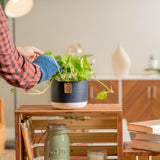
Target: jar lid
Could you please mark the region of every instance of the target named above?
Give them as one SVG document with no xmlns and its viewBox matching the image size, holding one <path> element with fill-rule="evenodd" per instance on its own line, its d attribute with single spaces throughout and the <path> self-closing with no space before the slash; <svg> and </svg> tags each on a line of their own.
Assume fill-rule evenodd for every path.
<svg viewBox="0 0 160 160">
<path fill-rule="evenodd" d="M 47 129 L 50 131 L 56 131 L 65 130 L 66 128 L 66 124 L 58 123 L 51 123 L 47 125 Z"/>
</svg>

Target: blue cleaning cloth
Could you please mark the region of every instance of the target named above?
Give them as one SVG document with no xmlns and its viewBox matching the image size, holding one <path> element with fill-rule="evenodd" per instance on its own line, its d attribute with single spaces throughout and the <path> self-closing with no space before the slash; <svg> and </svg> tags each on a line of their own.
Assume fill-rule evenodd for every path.
<svg viewBox="0 0 160 160">
<path fill-rule="evenodd" d="M 36 58 L 33 62 L 33 63 L 39 67 L 41 71 L 42 75 L 40 81 L 37 83 L 41 83 L 43 81 L 47 80 L 52 77 L 52 76 L 58 72 L 57 66 L 54 59 L 52 59 L 54 58 L 48 55 L 40 55 L 40 56 Z M 60 72 L 61 70 L 61 69 L 57 61 L 56 61 L 58 65 Z"/>
</svg>

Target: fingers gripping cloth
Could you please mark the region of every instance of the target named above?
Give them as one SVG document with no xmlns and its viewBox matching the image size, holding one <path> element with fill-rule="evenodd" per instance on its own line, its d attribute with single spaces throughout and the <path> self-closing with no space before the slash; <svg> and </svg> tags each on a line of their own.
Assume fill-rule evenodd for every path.
<svg viewBox="0 0 160 160">
<path fill-rule="evenodd" d="M 53 59 L 54 58 L 48 55 L 40 55 L 38 58 L 33 61 L 33 63 L 39 67 L 41 71 L 42 75 L 40 81 L 37 83 L 41 83 L 43 81 L 47 80 L 57 73 L 58 71 L 57 64 L 58 66 L 60 71 L 61 69 L 57 61 L 55 60 Z M 56 65 L 56 61 L 57 63 Z"/>
</svg>

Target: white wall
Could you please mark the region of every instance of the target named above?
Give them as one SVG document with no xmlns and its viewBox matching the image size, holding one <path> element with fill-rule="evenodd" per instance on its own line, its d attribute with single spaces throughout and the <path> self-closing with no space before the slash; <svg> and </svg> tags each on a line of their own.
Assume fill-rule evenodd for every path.
<svg viewBox="0 0 160 160">
<path fill-rule="evenodd" d="M 98 74 L 106 74 L 104 75 L 112 74 L 111 56 L 117 45 L 120 41 L 130 57 L 132 62 L 131 73 L 141 73 L 144 67 L 147 65 L 150 55 L 154 55 L 155 57 L 160 58 L 160 1 L 158 0 L 86 0 L 34 0 L 35 4 L 33 10 L 27 16 L 17 19 L 16 20 L 17 43 L 20 45 L 25 45 L 27 44 L 34 45 L 45 51 L 50 50 L 57 54 L 64 54 L 69 45 L 81 42 L 85 49 L 86 53 L 94 54 L 96 61 L 95 67 Z"/>
<path fill-rule="evenodd" d="M 2 98 L 4 102 L 5 119 L 5 122 L 8 127 L 12 127 L 14 124 L 14 97 L 13 93 L 10 92 L 11 88 L 14 88 L 8 84 L 6 84 L 8 83 L 1 78 L 0 79 L 0 98 Z"/>
<path fill-rule="evenodd" d="M 160 59 L 160 0 L 34 0 L 34 7 L 29 14 L 21 18 L 16 18 L 16 37 L 17 45 L 33 45 L 45 51 L 51 50 L 54 54 L 59 55 L 57 54 L 63 55 L 66 51 L 68 46 L 74 44 L 81 43 L 85 49 L 86 54 L 94 54 L 96 60 L 95 67 L 97 74 L 109 75 L 113 73 L 111 61 L 112 54 L 116 48 L 117 44 L 120 42 L 130 57 L 132 64 L 130 74 L 139 74 L 148 64 L 148 58 L 152 55 Z M 39 97 L 18 95 L 18 106 L 26 103 L 33 104 L 42 104 L 49 103 L 49 90 L 46 94 Z M 9 106 L 8 104 L 6 109 L 7 111 Z M 8 122 L 6 123 L 9 125 L 12 123 Z"/>
</svg>

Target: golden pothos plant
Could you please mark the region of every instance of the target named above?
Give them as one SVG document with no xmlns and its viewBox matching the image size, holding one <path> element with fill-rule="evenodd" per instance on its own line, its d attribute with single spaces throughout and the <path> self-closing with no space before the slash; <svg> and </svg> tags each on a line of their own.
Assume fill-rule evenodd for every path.
<svg viewBox="0 0 160 160">
<path fill-rule="evenodd" d="M 42 91 L 36 90 L 34 89 L 35 92 L 33 93 L 23 93 L 26 94 L 34 94 L 39 95 L 37 94 L 42 94 L 51 86 L 53 81 L 75 81 L 92 80 L 96 81 L 99 83 L 104 87 L 104 90 L 97 94 L 97 99 L 102 100 L 106 98 L 108 93 L 113 93 L 112 86 L 110 88 L 103 83 L 99 80 L 96 79 L 95 73 L 92 68 L 95 61 L 94 59 L 92 62 L 88 62 L 88 58 L 93 56 L 94 55 L 89 55 L 75 56 L 71 55 L 73 54 L 68 53 L 63 56 L 57 56 L 53 55 L 51 51 L 48 51 L 44 53 L 44 55 L 48 55 L 52 57 L 54 59 L 58 69 L 58 73 L 57 73 L 50 78 L 50 84 Z M 58 65 L 59 64 L 61 68 L 61 72 L 59 69 Z M 11 92 L 15 92 L 14 88 L 13 90 L 12 88 Z M 58 64 L 56 63 L 58 62 Z"/>
</svg>

